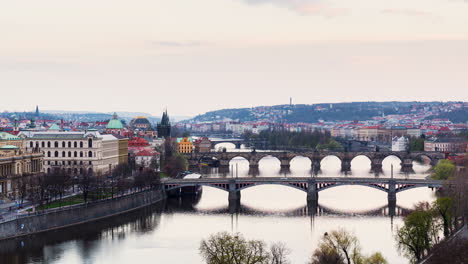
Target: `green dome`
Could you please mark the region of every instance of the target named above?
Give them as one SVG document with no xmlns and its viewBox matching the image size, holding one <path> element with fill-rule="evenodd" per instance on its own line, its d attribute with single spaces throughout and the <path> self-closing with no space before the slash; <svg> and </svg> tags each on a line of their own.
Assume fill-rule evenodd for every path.
<svg viewBox="0 0 468 264">
<path fill-rule="evenodd" d="M 117 114 L 115 113 L 114 112 L 113 119 L 110 120 L 107 125 L 107 129 L 123 129 L 123 125 L 121 121 L 117 118 Z"/>
</svg>

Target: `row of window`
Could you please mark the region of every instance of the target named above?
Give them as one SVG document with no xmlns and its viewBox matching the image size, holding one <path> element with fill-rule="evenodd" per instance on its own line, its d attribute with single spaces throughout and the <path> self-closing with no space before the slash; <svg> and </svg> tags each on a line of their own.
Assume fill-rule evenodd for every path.
<svg viewBox="0 0 468 264">
<path fill-rule="evenodd" d="M 92 151 L 89 151 L 87 157 L 91 157 L 95 156 Z M 54 153 L 54 157 L 60 157 L 59 155 L 59 151 L 55 151 Z M 73 152 L 73 157 L 78 157 L 78 152 L 76 151 Z M 84 157 L 84 152 L 82 151 L 79 152 L 79 157 Z M 47 157 L 52 157 L 52 155 L 51 151 L 48 151 L 47 153 Z M 62 151 L 62 153 L 61 157 L 67 157 L 67 156 L 65 151 Z M 70 151 L 68 151 L 68 157 L 72 157 L 72 152 Z"/>
<path fill-rule="evenodd" d="M 47 148 L 51 148 L 51 142 L 49 141 L 46 143 L 44 140 L 43 142 L 42 140 L 40 148 L 45 148 L 47 144 Z M 61 144 L 61 145 L 62 148 L 66 148 L 68 144 L 68 148 L 72 148 L 72 142 L 69 142 L 67 143 L 63 141 Z M 35 143 L 35 147 L 33 141 L 30 142 L 30 147 L 32 148 L 37 147 L 35 148 L 39 148 L 39 143 L 37 140 Z M 88 147 L 91 148 L 92 148 L 93 144 L 92 139 L 88 139 Z M 59 144 L 60 145 L 58 141 L 55 141 L 54 144 L 54 148 L 59 148 Z M 74 148 L 78 148 L 78 142 L 74 141 L 76 142 L 73 142 L 73 146 Z M 83 149 L 84 145 L 82 141 L 79 142 L 79 147 Z"/>
<path fill-rule="evenodd" d="M 79 170 L 79 175 L 80 174 L 83 174 L 84 170 L 85 169 L 81 168 L 78 170 L 79 169 L 75 168 L 73 170 L 70 168 L 68 168 L 67 171 L 69 174 L 72 174 L 72 171 L 74 175 L 77 175 Z M 88 173 L 93 173 L 93 172 L 92 168 L 89 168 L 88 171 Z M 50 173 L 51 172 L 51 168 L 47 168 L 47 173 Z"/>
<path fill-rule="evenodd" d="M 84 163 L 83 161 L 79 161 L 79 162 L 75 160 L 76 161 L 72 161 L 71 160 L 67 161 L 47 161 L 47 165 L 53 165 L 57 166 L 64 165 L 83 165 Z M 92 161 L 89 161 L 88 164 L 91 165 L 92 165 Z M 45 162 L 44 163 L 45 165 Z"/>
</svg>

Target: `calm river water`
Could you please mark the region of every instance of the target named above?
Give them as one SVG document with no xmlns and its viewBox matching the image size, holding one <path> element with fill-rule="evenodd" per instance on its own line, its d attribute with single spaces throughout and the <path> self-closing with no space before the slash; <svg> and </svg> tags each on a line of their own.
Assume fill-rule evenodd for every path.
<svg viewBox="0 0 468 264">
<path fill-rule="evenodd" d="M 398 254 L 394 238 L 396 228 L 402 225 L 402 218 L 399 214 L 411 209 L 418 201 L 434 201 L 434 192 L 426 188 L 408 190 L 397 195 L 397 216 L 391 217 L 387 215 L 387 194 L 371 188 L 356 186 L 344 186 L 332 188 L 321 192 L 319 199 L 320 213 L 315 216 L 309 216 L 306 209 L 306 194 L 293 188 L 272 185 L 254 187 L 242 191 L 241 204 L 241 213 L 232 215 L 228 211 L 227 193 L 217 189 L 205 187 L 201 196 L 197 198 L 170 199 L 163 204 L 111 219 L 82 226 L 35 236 L 30 238 L 0 243 L 0 263 L 97 263 L 101 264 L 140 263 L 203 263 L 198 251 L 200 241 L 211 234 L 221 231 L 240 232 L 247 238 L 264 240 L 269 243 L 282 240 L 291 250 L 290 258 L 292 263 L 306 263 L 324 232 L 339 228 L 344 228 L 355 233 L 359 239 L 365 255 L 380 250 L 391 264 L 408 263 L 407 259 Z M 238 167 L 237 175 L 242 178 L 253 174 L 259 177 L 302 177 L 311 175 L 309 159 L 298 157 L 293 160 L 289 171 L 281 171 L 279 160 L 267 157 L 261 160 L 258 171 L 249 171 L 248 162 L 241 158 L 233 160 L 231 164 Z M 399 160 L 395 157 L 389 157 L 384 160 L 383 171 L 378 177 L 390 177 L 391 163 L 395 168 L 394 177 L 424 178 L 430 166 L 418 163 L 414 164 L 415 174 L 405 175 L 399 173 Z M 335 157 L 326 157 L 322 163 L 322 173 L 316 176 L 339 177 L 350 177 L 340 173 L 340 161 Z M 352 177 L 377 177 L 370 173 L 370 161 L 365 157 L 357 157 L 352 162 Z M 203 173 L 211 177 L 230 177 L 236 173 L 222 172 L 212 169 Z"/>
</svg>

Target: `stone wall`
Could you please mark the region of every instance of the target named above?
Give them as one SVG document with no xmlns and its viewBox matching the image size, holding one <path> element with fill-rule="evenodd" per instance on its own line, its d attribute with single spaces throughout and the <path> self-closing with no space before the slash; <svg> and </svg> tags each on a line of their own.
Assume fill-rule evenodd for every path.
<svg viewBox="0 0 468 264">
<path fill-rule="evenodd" d="M 67 208 L 47 210 L 46 212 L 17 218 L 17 219 L 0 224 L 0 240 L 28 235 L 85 223 L 113 216 L 141 208 L 155 203 L 165 199 L 165 192 L 159 190 L 148 190 L 112 199 L 108 199 L 82 205 L 71 206 Z"/>
</svg>

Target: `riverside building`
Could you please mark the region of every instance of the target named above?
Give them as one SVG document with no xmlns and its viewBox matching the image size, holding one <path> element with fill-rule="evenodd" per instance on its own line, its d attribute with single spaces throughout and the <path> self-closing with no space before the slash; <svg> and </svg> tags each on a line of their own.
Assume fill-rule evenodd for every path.
<svg viewBox="0 0 468 264">
<path fill-rule="evenodd" d="M 127 161 L 128 148 L 119 142 L 126 139 L 120 139 L 113 135 L 102 135 L 97 131 L 89 131 L 73 132 L 49 131 L 45 132 L 25 131 L 20 132 L 19 137 L 24 138 L 26 149 L 42 152 L 44 154 L 43 169 L 45 172 L 49 172 L 54 168 L 62 168 L 75 175 L 86 172 L 93 173 L 107 173 L 119 164 Z"/>
</svg>

